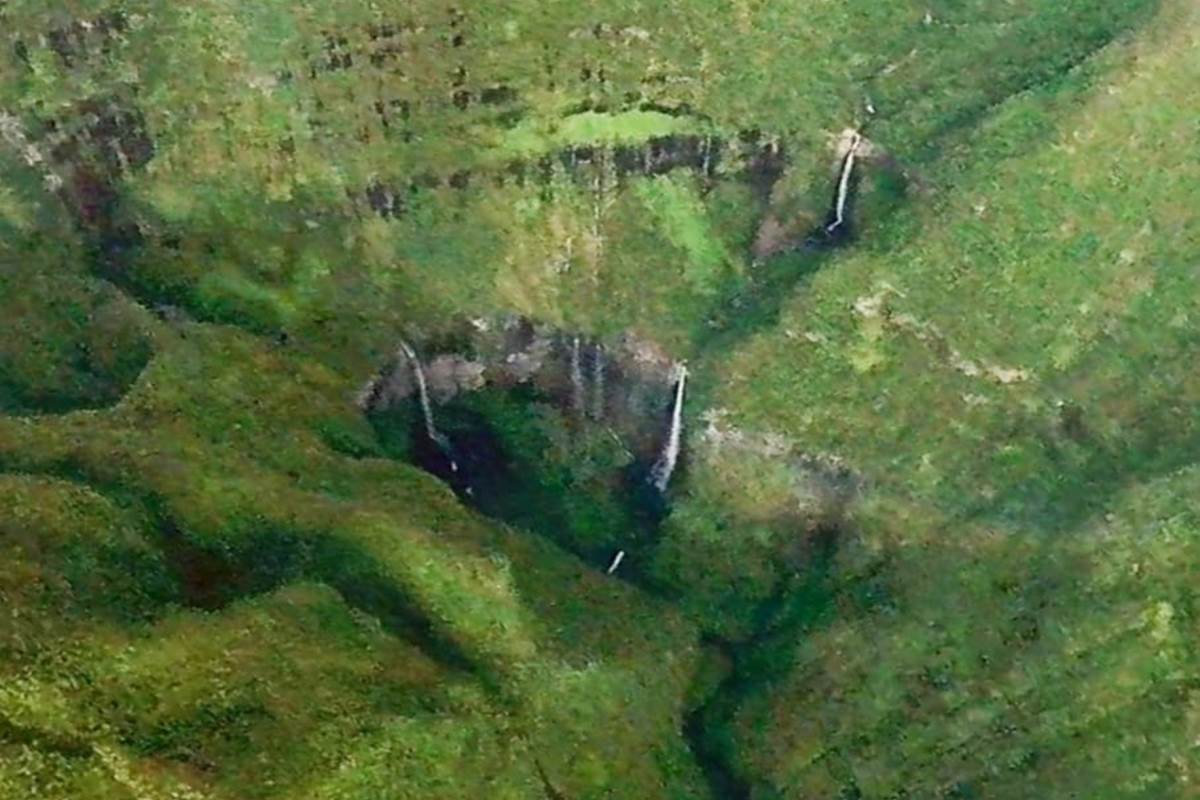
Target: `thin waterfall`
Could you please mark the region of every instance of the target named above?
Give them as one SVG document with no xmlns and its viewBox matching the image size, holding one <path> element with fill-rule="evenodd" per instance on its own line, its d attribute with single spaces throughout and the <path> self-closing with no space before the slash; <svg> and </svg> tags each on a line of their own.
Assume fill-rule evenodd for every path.
<svg viewBox="0 0 1200 800">
<path fill-rule="evenodd" d="M 583 379 L 580 358 L 580 341 L 578 336 L 573 338 L 571 351 L 570 370 L 572 389 L 572 406 L 576 414 L 582 418 L 584 412 L 584 392 Z"/>
<path fill-rule="evenodd" d="M 593 391 L 592 404 L 592 417 L 598 420 L 604 418 L 605 402 L 605 352 L 602 344 L 597 343 L 594 347 L 592 369 L 592 387 Z"/>
<path fill-rule="evenodd" d="M 446 441 L 445 437 L 436 429 L 431 403 L 429 397 L 425 376 L 422 365 L 413 349 L 406 342 L 401 341 L 400 345 L 412 368 L 417 385 L 420 404 L 422 410 L 425 428 L 429 439 L 444 448 Z"/>
<path fill-rule="evenodd" d="M 661 492 L 665 492 L 676 466 L 680 449 L 682 429 L 682 409 L 684 400 L 686 379 L 688 374 L 685 366 L 681 364 L 677 368 L 677 382 L 670 430 L 663 451 L 654 466 L 651 474 L 653 485 Z"/>
<path fill-rule="evenodd" d="M 845 219 L 845 211 L 849 193 L 851 177 L 857 155 L 862 139 L 861 135 L 855 131 L 850 146 L 843 161 L 835 204 L 835 217 L 833 222 L 826 226 L 826 231 L 831 233 L 843 224 Z"/>
</svg>

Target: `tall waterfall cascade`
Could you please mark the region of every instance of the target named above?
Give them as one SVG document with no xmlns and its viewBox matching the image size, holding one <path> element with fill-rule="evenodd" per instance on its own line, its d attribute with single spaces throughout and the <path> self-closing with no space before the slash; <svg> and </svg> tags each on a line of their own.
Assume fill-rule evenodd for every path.
<svg viewBox="0 0 1200 800">
<path fill-rule="evenodd" d="M 661 492 L 665 491 L 676 467 L 680 450 L 682 433 L 682 413 L 687 375 L 687 367 L 681 364 L 677 366 L 676 388 L 670 429 L 662 451 L 651 472 L 651 482 Z"/>
<path fill-rule="evenodd" d="M 826 231 L 831 233 L 844 224 L 846 207 L 848 199 L 851 178 L 858 152 L 862 142 L 862 135 L 855 132 L 844 158 L 838 184 L 838 188 L 835 206 L 834 220 L 826 227 Z"/>
<path fill-rule="evenodd" d="M 450 457 L 450 443 L 446 436 L 439 432 L 436 427 L 424 370 L 420 360 L 411 346 L 406 342 L 401 341 L 400 346 L 411 366 L 418 390 L 418 395 L 427 436 L 434 443 L 449 457 Z M 458 472 L 458 464 L 456 460 L 450 458 L 450 467 L 453 472 Z"/>
</svg>

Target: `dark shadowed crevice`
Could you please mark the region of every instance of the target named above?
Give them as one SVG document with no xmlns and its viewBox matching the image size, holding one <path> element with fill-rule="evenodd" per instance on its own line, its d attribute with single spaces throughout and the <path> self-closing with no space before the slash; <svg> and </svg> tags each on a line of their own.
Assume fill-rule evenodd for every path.
<svg viewBox="0 0 1200 800">
<path fill-rule="evenodd" d="M 335 589 L 349 605 L 378 619 L 386 631 L 413 644 L 452 673 L 469 674 L 493 690 L 496 682 L 451 639 L 440 633 L 429 617 L 352 541 L 342 536 L 302 536 L 283 530 L 267 529 L 238 539 L 235 549 L 215 549 L 189 539 L 169 517 L 156 514 L 165 552 L 180 581 L 187 604 L 208 610 L 223 608 L 235 601 L 268 593 L 286 584 L 307 579 L 315 579 Z"/>
<path fill-rule="evenodd" d="M 307 571 L 309 575 L 336 589 L 350 605 L 379 619 L 386 629 L 401 638 L 413 643 L 434 660 L 453 673 L 469 674 L 492 692 L 501 690 L 495 678 L 466 653 L 458 644 L 440 632 L 426 614 L 414 604 L 376 564 L 351 541 L 338 537 L 329 536 L 317 539 L 311 553 L 313 563 Z M 249 552 L 258 552 L 252 546 Z"/>
<path fill-rule="evenodd" d="M 77 342 L 68 357 L 70 363 L 60 364 L 70 377 L 70 382 L 60 386 L 32 386 L 0 367 L 0 413 L 18 416 L 37 416 L 60 415 L 83 410 L 104 410 L 116 406 L 133 386 L 152 358 L 152 348 L 147 340 L 139 343 L 123 353 L 122 360 L 128 367 L 112 371 L 97 367 L 89 356 L 87 342 Z"/>
<path fill-rule="evenodd" d="M 708 701 L 692 709 L 685 715 L 681 732 L 695 760 L 701 769 L 714 800 L 750 800 L 752 796 L 752 786 L 739 776 L 727 762 L 727 756 L 710 738 L 720 694 L 725 690 L 722 683 Z M 719 647 L 729 655 L 728 645 L 708 641 L 709 646 Z"/>
<path fill-rule="evenodd" d="M 206 611 L 219 611 L 238 601 L 270 593 L 283 585 L 307 579 L 319 581 L 337 590 L 349 605 L 379 619 L 386 631 L 415 646 L 451 673 L 470 675 L 487 688 L 496 690 L 496 681 L 446 636 L 440 634 L 428 616 L 399 589 L 367 554 L 347 538 L 329 535 L 304 536 L 279 528 L 264 528 L 239 537 L 233 545 L 208 543 L 189 534 L 171 514 L 168 501 L 151 492 L 114 483 L 93 480 L 87 469 L 69 461 L 32 470 L 7 468 L 0 462 L 0 472 L 42 475 L 82 486 L 108 499 L 117 507 L 134 510 L 145 519 L 145 539 L 160 550 L 173 580 L 172 596 L 162 600 Z"/>
<path fill-rule="evenodd" d="M 371 418 L 388 451 L 386 427 L 404 420 L 405 458 L 441 479 L 454 489 L 462 501 L 488 515 L 547 538 L 578 555 L 595 569 L 604 570 L 615 547 L 588 548 L 585 531 L 570 527 L 578 521 L 561 507 L 564 485 L 540 485 L 536 479 L 537 470 L 517 448 L 535 441 L 512 433 L 500 434 L 496 428 L 505 414 L 540 402 L 525 391 L 513 397 L 475 405 L 453 402 L 436 407 L 440 443 L 428 438 L 415 397 L 405 406 Z M 681 731 L 715 798 L 738 800 L 752 796 L 751 785 L 730 762 L 731 752 L 726 732 L 744 697 L 787 670 L 786 648 L 806 632 L 833 619 L 835 592 L 848 590 L 834 584 L 833 567 L 840 539 L 847 535 L 837 520 L 819 524 L 797 549 L 786 556 L 789 572 L 754 612 L 750 635 L 738 641 L 708 639 L 706 645 L 725 653 L 733 668 L 703 701 L 686 713 Z M 642 565 L 649 562 L 669 507 L 668 499 L 649 484 L 647 463 L 634 462 L 621 470 L 621 480 L 612 486 L 612 496 L 622 503 L 629 516 L 623 524 L 623 549 L 629 555 L 616 576 L 662 597 L 665 590 Z M 504 395 L 496 390 L 484 390 L 480 394 Z"/>
<path fill-rule="evenodd" d="M 544 789 L 545 795 L 548 800 L 569 800 L 564 794 L 554 786 L 547 774 L 541 760 L 535 757 L 534 764 L 536 771 Z"/>
<path fill-rule="evenodd" d="M 701 640 L 703 645 L 722 655 L 732 667 L 702 701 L 687 712 L 682 731 L 698 763 L 704 771 L 715 799 L 748 800 L 754 795 L 754 786 L 731 761 L 733 754 L 732 731 L 735 717 L 744 699 L 752 692 L 787 673 L 790 668 L 790 653 L 795 644 L 813 629 L 831 622 L 837 612 L 834 601 L 849 587 L 835 584 L 834 567 L 840 540 L 848 533 L 836 524 L 824 524 L 806 542 L 802 565 L 780 581 L 771 595 L 761 602 L 756 610 L 750 634 L 742 639 L 732 640 L 706 636 Z"/>
<path fill-rule="evenodd" d="M 358 392 L 359 402 L 378 444 L 353 444 L 354 451 L 379 453 L 415 465 L 446 483 L 463 502 L 490 516 L 547 538 L 601 570 L 623 549 L 631 557 L 654 545 L 658 526 L 667 511 L 667 497 L 652 483 L 653 469 L 668 441 L 677 396 L 672 358 L 651 342 L 624 336 L 605 343 L 516 318 L 480 327 L 473 338 L 443 337 L 401 347 L 399 356 Z M 674 485 L 685 478 L 687 450 L 676 462 Z M 620 573 L 625 578 L 638 578 L 637 567 Z"/>
<path fill-rule="evenodd" d="M 41 261 L 36 253 L 29 261 L 17 257 L 0 264 L 0 314 L 11 333 L 0 339 L 0 413 L 25 416 L 58 415 L 85 409 L 96 410 L 115 406 L 135 384 L 154 355 L 153 332 L 148 315 L 119 290 L 89 276 L 76 274 L 54 275 L 51 270 L 58 263 Z M 70 258 L 69 251 L 50 258 Z"/>
<path fill-rule="evenodd" d="M 828 264 L 838 250 L 853 246 L 857 237 L 856 215 L 863 175 L 871 167 L 861 167 L 850 172 L 847 198 L 844 203 L 844 218 L 840 224 L 833 225 L 838 216 L 840 170 L 831 181 L 829 203 L 823 220 L 794 243 L 755 265 L 749 281 L 735 292 L 718 298 L 708 316 L 708 323 L 694 340 L 694 349 L 710 359 L 716 354 L 732 351 L 736 346 L 754 333 L 776 325 L 783 305 L 792 296 L 796 287 Z M 777 173 L 767 172 L 767 195 L 782 169 Z"/>
<path fill-rule="evenodd" d="M 299 541 L 283 532 L 260 536 L 260 545 L 246 548 L 254 556 L 239 558 L 237 553 L 230 553 L 206 546 L 185 533 L 171 516 L 162 511 L 162 504 L 155 502 L 156 510 L 151 514 L 158 541 L 168 564 L 180 587 L 185 605 L 207 611 L 220 610 L 237 601 L 271 592 L 289 581 L 301 577 L 306 556 Z"/>
<path fill-rule="evenodd" d="M 598 569 L 604 569 L 619 549 L 631 556 L 620 577 L 644 584 L 636 556 L 649 551 L 656 540 L 658 527 L 667 512 L 667 499 L 650 484 L 650 460 L 613 461 L 603 478 L 588 477 L 586 486 L 570 462 L 557 463 L 543 455 L 552 446 L 537 426 L 557 419 L 562 433 L 570 437 L 571 424 L 547 408 L 535 417 L 506 413 L 520 406 L 509 398 L 499 398 L 497 403 L 478 397 L 484 404 L 452 402 L 438 408 L 439 431 L 444 441 L 434 442 L 426 434 L 417 412 L 409 415 L 408 448 L 401 458 L 444 481 L 464 503 L 493 518 L 548 539 Z M 372 415 L 377 431 L 386 436 L 386 425 L 395 424 Z M 490 418 L 479 409 L 497 410 L 506 416 Z M 602 426 L 595 426 L 590 435 L 605 437 Z M 388 443 L 383 449 L 394 450 L 396 445 Z"/>
<path fill-rule="evenodd" d="M 1052 90 L 1081 70 L 1089 70 L 1094 58 L 1112 43 L 1141 28 L 1158 13 L 1162 0 L 1116 0 L 1101 18 L 1084 20 L 1085 28 L 1075 25 L 1072 30 L 1073 38 L 1066 41 L 1064 46 L 1047 47 L 1038 60 L 1024 68 L 1017 76 L 1002 74 L 985 87 L 987 97 L 980 102 L 965 103 L 945 110 L 937 124 L 921 131 L 919 143 L 908 155 L 915 163 L 926 164 L 945 157 L 955 141 L 965 132 L 977 129 L 1004 104 L 1021 95 L 1042 90 Z M 1055 27 L 1072 25 L 1068 20 L 1042 20 L 1033 28 L 1026 28 L 1027 39 L 1055 35 Z M 880 126 L 889 127 L 890 121 L 884 109 L 877 118 Z M 1073 14 L 1069 4 L 1061 4 L 1058 13 Z M 869 95 L 872 79 L 863 81 Z M 997 53 L 981 53 L 979 57 L 996 57 Z M 1013 68 L 1011 61 L 1004 64 L 1005 70 Z"/>
<path fill-rule="evenodd" d="M 407 426 L 405 456 L 448 484 L 462 500 L 488 515 L 544 535 L 601 569 L 619 543 L 633 555 L 620 577 L 641 581 L 642 555 L 652 550 L 668 501 L 650 488 L 644 457 L 612 470 L 613 480 L 593 496 L 585 496 L 569 462 L 546 463 L 546 449 L 527 448 L 530 440 L 553 438 L 508 407 L 499 408 L 513 419 L 498 419 L 492 407 L 463 403 L 445 407 L 440 415 L 446 443 L 425 435 L 415 416 Z M 413 641 L 450 668 L 476 673 L 480 669 L 351 538 L 309 537 L 272 529 L 255 530 L 231 551 L 189 536 L 154 497 L 135 499 L 149 510 L 166 558 L 178 582 L 185 606 L 214 610 L 308 574 L 334 586 L 350 604 L 379 618 L 387 629 Z M 801 572 L 784 579 L 756 612 L 752 635 L 740 641 L 713 640 L 705 644 L 724 653 L 734 667 L 707 698 L 687 713 L 682 730 L 716 797 L 742 800 L 759 793 L 759 786 L 738 769 L 729 731 L 746 696 L 787 673 L 789 645 L 842 612 L 834 602 L 847 587 L 835 584 L 833 565 L 840 531 L 830 528 L 817 537 L 818 546 Z M 777 324 L 782 303 L 813 273 L 827 266 L 835 248 L 854 244 L 855 231 L 839 212 L 836 226 L 831 214 L 792 251 L 757 266 L 747 286 L 713 304 L 710 328 L 695 339 L 695 350 L 708 358 L 730 351 L 752 334 Z M 93 270 L 145 300 L 195 305 L 190 288 L 158 292 L 137 277 L 135 267 L 144 243 L 155 233 L 119 220 L 117 181 L 104 173 L 145 143 L 135 141 L 120 154 L 58 155 L 59 161 L 80 163 L 67 189 L 91 245 Z M 372 182 L 354 199 L 387 221 L 407 216 L 411 194 L 433 186 L 466 193 L 484 181 L 530 180 L 546 188 L 563 169 L 573 181 L 587 176 L 597 163 L 594 147 L 578 146 L 550 153 L 510 170 L 488 174 L 469 165 L 441 174 Z M 1127 457 L 1104 442 L 1095 442 L 1083 456 L 1051 451 L 1051 460 L 1080 481 L 1045 492 L 1041 484 L 1011 486 L 996 506 L 1057 507 L 1073 526 L 1076 510 L 1057 501 L 1111 490 L 1127 480 L 1177 465 L 1170 457 L 1156 455 L 1132 476 Z M 713 178 L 712 140 L 688 136 L 664 136 L 608 154 L 619 176 L 657 176 L 685 168 Z M 760 203 L 767 202 L 787 163 L 780 151 L 759 149 L 740 176 Z M 918 157 L 933 160 L 952 134 L 980 123 L 992 110 L 977 103 L 944 120 Z M 504 85 L 478 94 L 466 88 L 466 67 L 458 67 L 452 102 L 464 112 L 478 98 L 486 105 L 515 105 L 520 96 Z M 1076 47 L 994 102 L 1054 80 L 1092 55 Z M 319 61 L 325 71 L 346 71 L 365 59 L 340 35 L 327 36 Z M 68 69 L 83 57 L 77 25 L 49 32 L 50 47 Z M 39 745 L 34 735 L 0 719 L 0 738 L 69 751 L 72 743 Z M 373 455 L 390 449 L 334 435 L 328 440 L 350 455 Z M 137 126 L 135 119 L 101 116 L 96 138 L 122 138 L 117 125 Z M 1162 453 L 1170 432 L 1157 431 L 1135 449 Z M 533 761 L 548 799 L 562 798 L 536 757 Z M 692 108 L 642 105 L 643 109 L 679 116 L 693 114 Z M 862 176 L 852 174 L 847 208 L 853 212 Z M 260 334 L 274 330 L 251 319 L 234 321 Z M 368 56 L 376 66 L 394 56 L 383 48 Z M 848 775 L 842 797 L 862 796 Z M 541 400 L 518 396 L 508 399 L 531 406 Z M 560 418 L 553 423 L 569 433 L 579 432 Z M 451 46 L 462 47 L 464 38 L 456 33 Z"/>
</svg>

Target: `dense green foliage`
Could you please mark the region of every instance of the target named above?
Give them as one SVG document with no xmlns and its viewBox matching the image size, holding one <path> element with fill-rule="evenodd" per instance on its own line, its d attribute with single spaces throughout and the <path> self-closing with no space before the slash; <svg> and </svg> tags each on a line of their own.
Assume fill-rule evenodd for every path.
<svg viewBox="0 0 1200 800">
<path fill-rule="evenodd" d="M 413 798 L 1189 797 L 1200 780 L 1196 568 L 1200 568 L 1195 357 L 1200 13 L 1190 0 L 734 2 L 316 2 L 0 0 L 0 497 L 0 798 L 375 800 Z M 443 429 L 461 443 L 483 424 L 504 461 L 470 502 L 413 466 L 415 405 L 364 415 L 354 398 L 403 337 L 430 341 L 460 318 L 512 312 L 593 337 L 635 331 L 691 365 L 684 460 L 664 507 L 644 508 L 636 448 L 529 391 L 480 391 L 438 410 Z M 854 237 L 841 248 L 750 256 L 764 217 L 813 230 L 829 209 L 839 132 L 861 125 L 881 154 L 856 172 Z M 602 569 L 617 548 L 630 556 L 616 576 Z"/>
</svg>

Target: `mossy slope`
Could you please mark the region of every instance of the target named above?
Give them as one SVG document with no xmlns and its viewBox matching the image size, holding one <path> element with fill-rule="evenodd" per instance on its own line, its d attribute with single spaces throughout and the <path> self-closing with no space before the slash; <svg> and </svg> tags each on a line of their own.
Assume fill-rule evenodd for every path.
<svg viewBox="0 0 1200 800">
<path fill-rule="evenodd" d="M 1 2 L 0 309 L 19 332 L 0 341 L 0 600 L 0 796 L 61 798 L 698 798 L 712 793 L 682 735 L 687 714 L 705 703 L 702 754 L 725 761 L 755 796 L 993 794 L 1168 796 L 1194 781 L 1191 560 L 1194 431 L 1189 257 L 1194 255 L 1196 12 L 1172 1 L 1143 42 L 1087 57 L 1149 16 L 1154 2 L 891 3 L 793 4 L 485 3 L 458 10 L 420 1 L 393 18 L 369 3 L 47 3 Z M 447 315 L 518 311 L 593 334 L 635 328 L 699 363 L 689 410 L 719 404 L 732 424 L 786 438 L 792 451 L 842 456 L 869 489 L 865 506 L 805 504 L 827 473 L 701 444 L 693 417 L 684 490 L 638 576 L 658 594 L 598 573 L 550 542 L 597 548 L 579 529 L 544 538 L 481 519 L 432 478 L 392 460 L 354 404 L 355 389 L 393 350 L 399 330 L 435 331 Z M 745 256 L 765 204 L 813 216 L 828 202 L 831 135 L 861 121 L 867 98 L 879 109 L 870 134 L 919 175 L 908 209 L 879 175 L 868 175 L 860 195 L 862 245 L 843 256 L 792 255 L 753 267 Z M 733 156 L 714 170 L 616 177 L 616 149 L 683 132 L 731 141 L 752 132 L 789 155 L 784 179 L 767 198 Z M 517 160 L 539 180 L 497 180 Z M 719 637 L 734 658 L 699 643 Z"/>
<path fill-rule="evenodd" d="M 1043 796 L 1184 797 L 1195 780 L 1194 592 L 1188 586 L 1199 532 L 1194 520 L 1195 398 L 1194 276 L 1197 186 L 1193 88 L 1200 77 L 1195 6 L 1171 3 L 1139 41 L 1113 48 L 1100 59 L 1114 73 L 1091 90 L 1072 83 L 1011 101 L 937 174 L 946 189 L 929 205 L 900 213 L 878 244 L 834 260 L 785 309 L 778 328 L 747 343 L 722 372 L 720 396 L 730 424 L 785 433 L 815 452 L 836 452 L 872 484 L 871 499 L 851 516 L 848 535 L 823 586 L 826 605 L 819 615 L 780 610 L 755 656 L 741 665 L 743 680 L 712 715 L 712 737 L 761 797 L 852 796 L 1026 797 L 1033 787 Z"/>
</svg>

